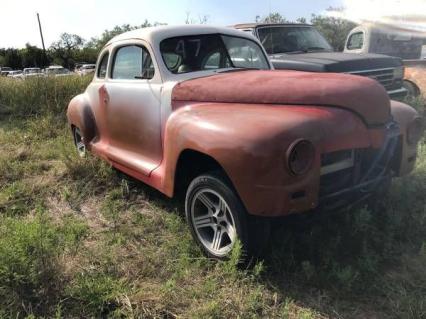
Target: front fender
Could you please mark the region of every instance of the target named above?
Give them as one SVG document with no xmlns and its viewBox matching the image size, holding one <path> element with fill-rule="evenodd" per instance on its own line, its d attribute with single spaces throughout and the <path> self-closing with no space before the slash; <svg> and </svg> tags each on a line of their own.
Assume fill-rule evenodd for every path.
<svg viewBox="0 0 426 319">
<path fill-rule="evenodd" d="M 415 109 L 408 105 L 397 101 L 391 101 L 391 113 L 395 121 L 399 124 L 401 133 L 401 147 L 399 151 L 400 153 L 400 163 L 397 164 L 397 168 L 396 170 L 399 176 L 405 175 L 411 172 L 414 168 L 417 155 L 417 144 L 411 145 L 407 142 L 407 131 L 409 126 L 415 118 L 419 117 L 418 113 Z"/>
<path fill-rule="evenodd" d="M 368 131 L 360 118 L 348 111 L 336 108 L 301 106 L 256 105 L 225 103 L 201 103 L 182 107 L 173 112 L 166 123 L 164 135 L 165 165 L 164 179 L 165 192 L 169 194 L 173 193 L 176 164 L 181 152 L 188 149 L 203 153 L 215 159 L 222 166 L 250 214 L 260 215 L 282 215 L 284 211 L 288 213 L 309 210 L 317 205 L 320 171 L 320 154 L 341 149 L 371 147 L 371 140 Z M 290 145 L 299 138 L 309 139 L 315 146 L 316 152 L 314 163 L 310 171 L 302 176 L 294 176 L 287 170 L 285 153 Z M 296 198 L 292 196 L 301 191 L 306 195 L 302 198 Z"/>
</svg>

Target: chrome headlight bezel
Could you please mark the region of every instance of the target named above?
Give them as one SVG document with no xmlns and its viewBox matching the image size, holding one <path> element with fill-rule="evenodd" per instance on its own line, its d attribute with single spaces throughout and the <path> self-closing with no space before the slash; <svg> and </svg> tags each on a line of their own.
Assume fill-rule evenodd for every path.
<svg viewBox="0 0 426 319">
<path fill-rule="evenodd" d="M 286 161 L 287 167 L 291 174 L 297 176 L 303 175 L 308 172 L 311 168 L 314 162 L 315 158 L 315 149 L 314 144 L 310 141 L 306 139 L 298 139 L 291 144 L 288 148 L 286 152 Z"/>
</svg>

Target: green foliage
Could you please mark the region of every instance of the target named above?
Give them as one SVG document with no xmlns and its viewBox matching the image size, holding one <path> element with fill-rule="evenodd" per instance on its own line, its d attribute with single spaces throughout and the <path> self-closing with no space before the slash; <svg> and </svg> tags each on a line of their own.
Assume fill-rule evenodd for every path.
<svg viewBox="0 0 426 319">
<path fill-rule="evenodd" d="M 6 78 L 0 78 L 0 116 L 26 117 L 34 115 L 44 115 L 48 114 L 64 118 L 66 108 L 71 98 L 84 91 L 91 79 L 90 77 L 68 76 L 67 77 L 47 78 L 42 77 L 38 78 L 31 78 L 24 80 L 14 80 Z"/>
<path fill-rule="evenodd" d="M 38 48 L 27 43 L 25 48 L 20 49 L 10 48 L 6 49 L 4 48 L 0 48 L 0 66 L 6 66 L 10 67 L 14 69 L 21 69 L 27 67 L 45 67 L 48 63 L 45 55 L 42 49 Z"/>
<path fill-rule="evenodd" d="M 261 18 L 260 16 L 256 16 L 256 22 L 263 23 L 272 24 L 276 24 L 289 22 L 286 18 L 279 13 L 277 12 L 273 12 L 266 16 Z"/>
<path fill-rule="evenodd" d="M 72 305 L 73 311 L 84 317 L 89 314 L 96 315 L 100 315 L 114 311 L 118 306 L 119 298 L 125 290 L 124 284 L 110 275 L 100 272 L 97 270 L 79 273 L 69 285 L 67 288 L 66 294 L 73 300 L 68 304 Z"/>
<path fill-rule="evenodd" d="M 356 25 L 356 24 L 348 20 L 336 17 L 312 14 L 311 21 L 310 23 L 314 25 L 322 35 L 326 38 L 333 48 L 337 51 L 343 51 L 347 35 Z M 337 10 L 333 8 L 329 8 L 328 11 Z"/>
<path fill-rule="evenodd" d="M 0 308 L 7 309 L 12 313 L 16 312 L 45 313 L 58 302 L 61 295 L 61 290 L 64 280 L 60 264 L 60 257 L 66 247 L 74 247 L 81 239 L 87 228 L 83 223 L 69 219 L 61 226 L 55 226 L 47 215 L 44 207 L 39 205 L 36 214 L 33 218 L 14 218 L 8 217 L 0 219 Z"/>
<path fill-rule="evenodd" d="M 324 15 L 320 15 L 312 14 L 310 21 L 303 17 L 298 18 L 295 22 L 304 24 L 309 23 L 315 26 L 322 35 L 326 38 L 333 48 L 337 51 L 343 51 L 346 38 L 349 33 L 356 25 L 356 24 L 350 21 L 341 18 Z M 284 23 L 295 23 L 292 21 L 287 20 L 284 16 L 277 12 L 274 12 L 264 17 L 256 16 L 256 22 L 263 23 L 275 24 Z M 329 8 L 328 11 L 339 10 L 338 8 Z"/>
<path fill-rule="evenodd" d="M 105 30 L 100 37 L 95 37 L 90 40 L 87 44 L 88 47 L 96 49 L 97 51 L 101 50 L 106 43 L 114 37 L 122 33 L 133 30 L 141 28 L 156 26 L 160 25 L 164 25 L 164 23 L 154 22 L 156 23 L 150 23 L 146 18 L 143 23 L 139 25 L 134 25 L 126 24 L 113 26 L 115 27 L 110 30 Z"/>
<path fill-rule="evenodd" d="M 55 59 L 59 58 L 61 62 L 60 64 L 68 68 L 73 68 L 75 60 L 73 59 L 80 51 L 83 47 L 85 40 L 78 35 L 66 33 L 62 33 L 59 40 L 53 43 L 50 48 L 50 52 L 51 56 Z"/>
</svg>

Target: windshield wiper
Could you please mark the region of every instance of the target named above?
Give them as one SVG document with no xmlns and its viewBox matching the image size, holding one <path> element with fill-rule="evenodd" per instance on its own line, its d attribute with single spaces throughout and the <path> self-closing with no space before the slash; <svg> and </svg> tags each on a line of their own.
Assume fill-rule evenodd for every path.
<svg viewBox="0 0 426 319">
<path fill-rule="evenodd" d="M 245 71 L 256 70 L 260 70 L 260 68 L 250 67 L 240 67 L 236 68 L 233 68 L 221 71 L 218 71 L 218 73 L 234 72 L 239 71 Z"/>
<path fill-rule="evenodd" d="M 308 53 L 308 52 L 321 51 L 327 51 L 328 49 L 321 47 L 317 47 L 313 46 L 315 47 L 309 47 L 303 50 L 303 52 Z"/>
</svg>

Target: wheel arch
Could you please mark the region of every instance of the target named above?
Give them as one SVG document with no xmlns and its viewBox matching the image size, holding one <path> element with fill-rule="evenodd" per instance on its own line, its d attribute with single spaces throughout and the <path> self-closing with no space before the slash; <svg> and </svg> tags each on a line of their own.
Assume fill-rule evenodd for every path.
<svg viewBox="0 0 426 319">
<path fill-rule="evenodd" d="M 410 93 L 414 93 L 413 97 L 418 97 L 421 93 L 420 87 L 418 86 L 416 82 L 411 79 L 404 79 L 403 81 L 403 85 L 409 92 Z M 415 92 L 412 92 L 413 91 Z"/>
<path fill-rule="evenodd" d="M 87 99 L 84 94 L 80 94 L 72 99 L 68 106 L 67 115 L 68 120 L 70 128 L 72 131 L 76 126 L 81 130 L 86 144 L 93 140 L 97 136 L 97 131 L 95 118 L 91 107 Z"/>
<path fill-rule="evenodd" d="M 186 190 L 193 179 L 198 176 L 205 173 L 213 172 L 224 179 L 235 192 L 238 197 L 238 193 L 235 188 L 232 181 L 222 165 L 221 165 L 219 161 L 212 156 L 203 152 L 190 148 L 186 148 L 181 151 L 176 162 L 176 165 L 174 177 L 174 195 L 182 195 Z"/>
</svg>

